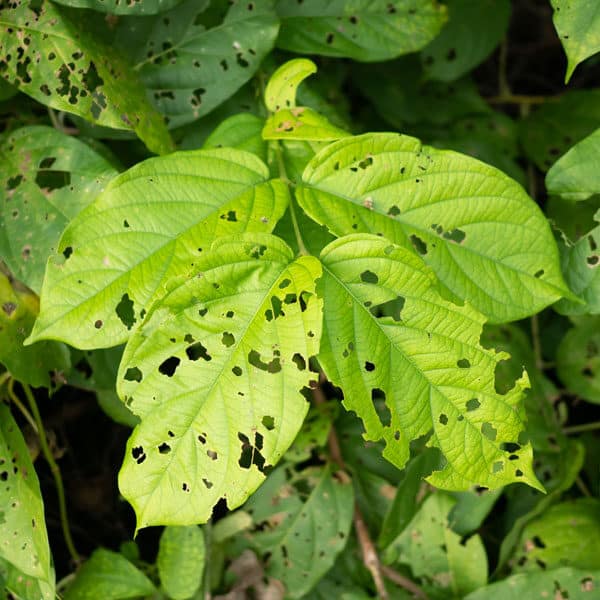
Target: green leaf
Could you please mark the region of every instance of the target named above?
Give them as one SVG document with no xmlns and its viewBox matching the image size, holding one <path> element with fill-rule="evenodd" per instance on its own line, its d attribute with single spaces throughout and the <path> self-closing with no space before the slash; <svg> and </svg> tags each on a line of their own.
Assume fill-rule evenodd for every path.
<svg viewBox="0 0 600 600">
<path fill-rule="evenodd" d="M 286 589 L 286 598 L 303 598 L 333 565 L 336 558 L 345 546 L 351 525 L 354 505 L 352 487 L 349 479 L 333 473 L 331 467 L 311 467 L 299 473 L 288 472 L 282 467 L 271 474 L 265 483 L 248 502 L 247 507 L 252 513 L 257 529 L 250 533 L 250 545 L 261 555 L 270 554 L 266 567 L 266 573 L 283 583 Z"/>
<path fill-rule="evenodd" d="M 100 598 L 107 600 L 124 600 L 152 594 L 157 590 L 147 576 L 120 554 L 99 547 L 77 573 L 74 581 L 64 594 L 64 600 L 96 600 Z"/>
<path fill-rule="evenodd" d="M 536 573 L 526 573 L 514 575 L 493 584 L 481 588 L 465 597 L 465 600 L 518 600 L 522 598 L 546 598 L 560 600 L 589 600 L 592 596 L 588 593 L 600 588 L 600 572 L 580 570 L 567 567 Z"/>
<path fill-rule="evenodd" d="M 571 289 L 583 302 L 577 302 L 567 299 L 562 299 L 553 306 L 559 313 L 568 315 L 599 314 L 600 310 L 600 224 L 573 244 L 564 241 L 560 243 L 562 269 L 567 283 Z"/>
<path fill-rule="evenodd" d="M 268 181 L 268 169 L 257 157 L 231 148 L 178 153 L 142 162 L 113 180 L 102 195 L 72 221 L 63 234 L 57 254 L 50 258 L 41 296 L 41 312 L 29 341 L 45 338 L 61 339 L 78 348 L 106 347 L 125 342 L 134 324 L 141 321 L 152 299 L 164 294 L 167 279 L 192 271 L 197 260 L 217 237 L 245 231 L 269 232 L 283 213 L 288 201 L 287 187 L 280 181 Z"/>
<path fill-rule="evenodd" d="M 5 66 L 1 76 L 38 101 L 53 108 L 76 114 L 93 123 L 118 129 L 134 130 L 150 150 L 159 154 L 172 151 L 172 142 L 162 119 L 146 100 L 144 90 L 135 74 L 113 48 L 103 44 L 73 22 L 57 7 L 47 0 L 43 0 L 40 8 L 33 10 L 27 2 L 14 2 L 0 10 L 0 31 L 2 35 L 0 46 L 0 58 Z"/>
<path fill-rule="evenodd" d="M 43 502 L 37 477 L 24 439 L 7 406 L 0 401 L 0 541 L 0 581 L 4 579 L 7 588 L 24 600 L 53 600 L 55 596 L 54 568 L 52 567 L 45 522 Z"/>
<path fill-rule="evenodd" d="M 265 89 L 264 97 L 266 106 L 269 111 L 274 113 L 282 109 L 289 109 L 296 106 L 296 98 L 298 87 L 306 78 L 317 71 L 316 65 L 310 60 L 301 58 L 297 58 L 286 62 L 277 69 L 270 78 Z"/>
<path fill-rule="evenodd" d="M 569 566 L 583 569 L 600 570 L 600 501 L 594 498 L 580 498 L 576 500 L 564 502 L 551 507 L 537 519 L 529 523 L 522 532 L 518 551 L 513 558 L 515 570 L 528 570 L 551 569 L 561 566 Z"/>
<path fill-rule="evenodd" d="M 281 19 L 281 31 L 277 41 L 277 47 L 298 53 L 351 58 L 367 62 L 388 60 L 421 49 L 437 35 L 446 18 L 446 11 L 433 0 L 360 0 L 353 2 L 338 0 L 325 3 L 319 0 L 307 0 L 300 2 L 293 0 L 278 0 L 277 11 Z"/>
<path fill-rule="evenodd" d="M 463 544 L 460 536 L 450 529 L 446 517 L 456 502 L 452 497 L 439 491 L 427 498 L 420 509 L 399 539 L 387 550 L 385 558 L 386 562 L 394 561 L 410 565 L 413 575 L 420 577 L 424 576 L 431 582 L 428 586 L 439 591 L 444 589 L 445 597 L 461 597 L 487 583 L 487 556 L 480 536 L 476 534 L 472 536 Z"/>
<path fill-rule="evenodd" d="M 425 73 L 428 78 L 446 81 L 452 81 L 469 72 L 488 57 L 504 36 L 508 27 L 511 11 L 510 0 L 486 0 L 475 2 L 471 0 L 448 0 L 448 21 L 439 34 L 421 53 Z"/>
<path fill-rule="evenodd" d="M 593 317 L 587 319 L 569 330 L 562 340 L 557 350 L 556 358 L 558 375 L 569 391 L 576 394 L 593 403 L 600 404 L 600 317 Z"/>
<path fill-rule="evenodd" d="M 456 492 L 452 493 L 452 497 L 456 499 L 456 503 L 448 516 L 449 527 L 456 533 L 462 536 L 466 536 L 479 529 L 486 518 L 490 513 L 502 493 L 503 489 L 491 490 L 484 490 L 471 490 L 464 492 Z"/>
<path fill-rule="evenodd" d="M 568 0 L 550 0 L 554 10 L 553 17 L 553 22 L 567 57 L 568 62 L 564 83 L 568 83 L 576 67 L 586 59 L 600 51 L 600 10 L 595 0 L 579 0 L 575 2 Z"/>
<path fill-rule="evenodd" d="M 203 532 L 198 526 L 193 525 L 186 527 L 166 527 L 161 535 L 157 560 L 157 564 L 161 585 L 168 597 L 177 600 L 185 600 L 193 596 L 199 588 L 202 580 L 205 560 L 205 545 Z"/>
<path fill-rule="evenodd" d="M 262 132 L 263 138 L 267 140 L 296 140 L 319 141 L 333 141 L 350 135 L 345 131 L 331 124 L 325 117 L 308 107 L 298 107 L 290 109 L 281 109 L 269 117 Z"/>
<path fill-rule="evenodd" d="M 546 171 L 553 165 L 555 161 L 575 144 L 596 130 L 600 121 L 600 89 L 570 91 L 559 97 L 546 102 L 520 122 L 520 140 L 527 157 L 535 163 L 541 171 Z"/>
<path fill-rule="evenodd" d="M 222 147 L 226 147 L 235 148 L 249 152 L 260 158 L 263 162 L 267 160 L 267 145 L 262 136 L 262 131 L 265 121 L 262 119 L 250 113 L 240 113 L 226 119 L 215 128 L 205 141 L 203 147 L 207 149 Z"/>
<path fill-rule="evenodd" d="M 42 126 L 32 126 L 18 129 L 0 139 L 0 254 L 14 275 L 36 292 L 40 291 L 48 256 L 56 251 L 59 238 L 67 223 L 83 208 L 93 201 L 106 185 L 117 173 L 108 160 L 77 139 L 66 135 L 53 128 Z"/>
<path fill-rule="evenodd" d="M 548 193 L 559 195 L 566 199 L 578 201 L 587 199 L 592 195 L 600 193 L 600 175 L 597 168 L 597 158 L 600 154 L 600 129 L 598 129 L 578 143 L 569 150 L 548 170 L 545 181 Z"/>
<path fill-rule="evenodd" d="M 326 403 L 315 405 L 311 407 L 301 428 L 292 445 L 286 453 L 285 458 L 288 462 L 299 463 L 310 460 L 312 451 L 317 450 L 326 446 L 330 431 L 337 412 L 337 405 L 332 403 Z"/>
<path fill-rule="evenodd" d="M 168 10 L 181 3 L 182 0 L 137 0 L 132 1 L 112 0 L 54 0 L 56 3 L 77 8 L 87 8 L 101 12 L 120 15 L 133 14 L 143 16 L 154 14 Z"/>
<path fill-rule="evenodd" d="M 120 490 L 136 509 L 138 528 L 156 524 L 183 525 L 207 521 L 220 498 L 225 498 L 230 509 L 239 506 L 264 481 L 264 468 L 277 462 L 293 441 L 309 408 L 302 392 L 309 383 L 308 359 L 318 351 L 321 323 L 321 302 L 315 295 L 315 278 L 320 277 L 320 265 L 314 257 L 302 257 L 294 261 L 290 248 L 273 236 L 254 234 L 248 237 L 220 240 L 197 260 L 194 274 L 157 303 L 128 343 L 121 365 L 118 386 L 119 394 L 142 420 L 128 442 L 125 461 L 119 476 Z"/>
<path fill-rule="evenodd" d="M 205 115 L 231 96 L 255 75 L 263 59 L 272 50 L 279 28 L 279 22 L 269 0 L 253 2 L 233 2 L 221 24 L 207 29 L 202 22 L 203 13 L 208 3 L 188 0 L 172 11 L 148 18 L 125 18 L 119 24 L 115 41 L 131 58 L 152 100 L 162 114 L 166 115 L 170 127 L 178 127 Z"/>
<path fill-rule="evenodd" d="M 51 388 L 55 382 L 53 379 L 56 374 L 58 380 L 70 367 L 69 353 L 65 345 L 54 342 L 40 342 L 24 348 L 23 343 L 33 327 L 39 308 L 38 298 L 17 283 L 13 283 L 0 271 L 0 360 L 15 379 L 33 386 Z"/>
<path fill-rule="evenodd" d="M 434 276 L 417 256 L 379 237 L 362 234 L 338 239 L 322 251 L 323 274 L 320 291 L 324 299 L 324 324 L 319 360 L 331 381 L 344 390 L 344 406 L 359 415 L 365 425 L 365 440 L 385 439 L 384 456 L 400 469 L 409 458 L 409 442 L 434 430 L 427 445 L 439 448 L 447 461 L 443 468 L 427 478 L 435 486 L 453 490 L 464 490 L 474 485 L 496 488 L 517 480 L 542 490 L 533 472 L 531 445 L 522 441 L 525 412 L 520 403 L 527 380 L 525 373 L 503 396 L 495 391 L 494 374 L 497 364 L 509 355 L 484 349 L 478 344 L 484 318 L 467 305 L 459 306 L 443 299 L 438 293 Z M 375 410 L 372 400 L 383 394 L 388 411 L 382 418 Z"/>
<path fill-rule="evenodd" d="M 449 151 L 441 151 L 422 145 L 417 139 L 397 134 L 380 133 L 363 135 L 335 142 L 319 152 L 306 168 L 296 194 L 301 207 L 317 222 L 326 225 L 337 236 L 358 232 L 375 233 L 414 250 L 431 266 L 444 285 L 459 298 L 465 299 L 494 322 L 513 320 L 535 313 L 568 292 L 559 269 L 557 248 L 545 218 L 537 206 L 518 184 L 501 172 L 472 158 Z"/>
</svg>

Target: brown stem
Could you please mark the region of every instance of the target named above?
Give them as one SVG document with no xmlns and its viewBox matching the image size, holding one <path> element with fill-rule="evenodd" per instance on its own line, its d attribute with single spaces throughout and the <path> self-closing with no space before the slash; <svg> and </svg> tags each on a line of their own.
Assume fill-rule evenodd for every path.
<svg viewBox="0 0 600 600">
<path fill-rule="evenodd" d="M 390 580 L 422 599 L 427 598 L 423 591 L 413 582 L 392 570 L 381 565 L 378 554 L 358 505 L 355 502 L 353 520 L 355 529 L 362 553 L 363 563 L 371 574 L 377 591 L 378 597 L 382 600 L 388 600 L 389 596 L 386 589 L 383 575 L 386 570 L 395 574 L 396 578 L 388 576 Z M 328 437 L 328 446 L 331 458 L 343 471 L 347 470 L 342 454 L 338 438 L 333 424 Z M 316 405 L 328 402 L 321 386 L 327 381 L 325 376 L 321 371 L 318 383 L 313 389 L 313 397 Z"/>
<path fill-rule="evenodd" d="M 387 579 L 410 592 L 417 598 L 424 600 L 428 600 L 428 597 L 423 590 L 416 585 L 413 581 L 399 573 L 390 567 L 384 565 L 380 567 L 383 574 Z"/>
</svg>

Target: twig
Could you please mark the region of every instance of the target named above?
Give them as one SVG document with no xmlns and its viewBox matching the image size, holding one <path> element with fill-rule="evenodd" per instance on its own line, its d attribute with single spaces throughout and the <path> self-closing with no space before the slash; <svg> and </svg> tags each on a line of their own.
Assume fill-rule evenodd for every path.
<svg viewBox="0 0 600 600">
<path fill-rule="evenodd" d="M 383 575 L 388 579 L 399 586 L 411 592 L 414 596 L 423 600 L 428 600 L 428 597 L 423 590 L 420 589 L 413 581 L 399 573 L 390 567 L 384 565 L 380 567 Z"/>
<path fill-rule="evenodd" d="M 61 473 L 49 447 L 41 416 L 31 389 L 28 385 L 23 383 L 22 387 L 31 409 L 37 427 L 41 450 L 51 470 L 55 483 L 58 499 L 61 525 L 65 542 L 70 555 L 75 564 L 80 563 L 80 557 L 74 545 L 69 527 L 64 488 Z"/>
<path fill-rule="evenodd" d="M 37 425 L 31 414 L 24 405 L 14 391 L 14 379 L 10 379 L 7 387 L 8 395 L 10 400 L 19 410 L 37 435 L 39 435 L 39 433 Z"/>
<path fill-rule="evenodd" d="M 378 554 L 358 505 L 355 502 L 353 520 L 354 526 L 361 549 L 364 564 L 371 574 L 380 600 L 388 600 L 389 596 L 386 589 L 383 575 L 385 570 L 395 574 L 397 578 L 387 577 L 392 581 L 423 600 L 427 598 L 423 591 L 416 584 L 392 570 L 381 565 Z M 343 471 L 347 471 L 336 432 L 332 424 L 328 439 L 328 446 L 331 458 Z M 321 386 L 327 381 L 325 376 L 321 371 L 317 386 L 313 388 L 313 397 L 316 405 L 324 404 L 327 400 Z"/>
<path fill-rule="evenodd" d="M 508 104 L 527 105 L 542 104 L 549 101 L 549 98 L 545 96 L 533 96 L 514 94 L 508 95 L 500 95 L 484 99 L 490 104 Z"/>
<path fill-rule="evenodd" d="M 541 371 L 544 370 L 545 365 L 543 360 L 540 340 L 540 336 L 538 315 L 534 314 L 531 318 L 531 333 L 536 367 Z"/>
<path fill-rule="evenodd" d="M 567 435 L 573 434 L 584 433 L 582 432 L 592 431 L 600 429 L 600 421 L 591 422 L 575 425 L 569 426 L 563 428 L 563 433 Z"/>
</svg>

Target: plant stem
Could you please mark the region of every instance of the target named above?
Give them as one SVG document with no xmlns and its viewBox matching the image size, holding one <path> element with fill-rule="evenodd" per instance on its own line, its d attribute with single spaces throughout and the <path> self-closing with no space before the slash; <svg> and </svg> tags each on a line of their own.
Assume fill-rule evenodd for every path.
<svg viewBox="0 0 600 600">
<path fill-rule="evenodd" d="M 600 430 L 600 421 L 595 421 L 597 422 L 586 423 L 565 427 L 563 429 L 563 433 L 568 435 L 573 434 L 581 433 L 589 431 Z"/>
<path fill-rule="evenodd" d="M 11 376 L 10 372 L 6 371 L 6 372 L 1 374 L 0 377 L 0 387 L 2 387 L 11 377 Z"/>
<path fill-rule="evenodd" d="M 428 596 L 411 580 L 396 571 L 390 567 L 383 565 L 381 568 L 383 575 L 391 581 L 401 587 L 411 592 L 414 596 L 423 600 L 428 600 Z"/>
<path fill-rule="evenodd" d="M 505 95 L 500 95 L 486 98 L 486 101 L 490 104 L 512 104 L 523 105 L 542 104 L 550 100 L 545 96 L 532 96 L 515 94 Z"/>
<path fill-rule="evenodd" d="M 583 480 L 581 476 L 576 477 L 576 484 L 584 496 L 588 497 L 592 497 L 592 494 Z"/>
<path fill-rule="evenodd" d="M 34 431 L 39 437 L 39 432 L 38 427 L 36 423 L 31 414 L 24 405 L 14 391 L 14 379 L 10 379 L 8 386 L 8 395 L 11 402 L 17 407 Z"/>
<path fill-rule="evenodd" d="M 290 194 L 289 208 L 294 232 L 298 246 L 301 255 L 310 255 L 304 243 L 299 227 L 294 205 L 294 199 L 292 194 Z M 280 143 L 277 140 L 274 144 L 280 177 L 288 186 L 291 186 L 293 182 L 288 177 L 283 158 L 283 155 Z"/>
<path fill-rule="evenodd" d="M 202 582 L 202 598 L 205 600 L 211 600 L 211 581 L 210 560 L 206 560 L 205 563 Z M 205 556 L 209 557 L 211 553 L 212 539 L 212 521 L 209 519 L 203 527 L 204 538 L 205 542 Z"/>
<path fill-rule="evenodd" d="M 532 339 L 535 361 L 536 366 L 540 371 L 544 369 L 544 364 L 541 347 L 540 339 L 539 324 L 538 315 L 534 314 L 531 318 L 531 331 Z"/>
<path fill-rule="evenodd" d="M 60 470 L 55 460 L 49 447 L 42 420 L 33 394 L 29 385 L 23 383 L 22 386 L 37 426 L 41 449 L 54 478 L 58 499 L 61 525 L 65 542 L 70 555 L 75 564 L 80 563 L 80 557 L 74 545 L 70 531 L 66 506 L 64 487 Z"/>
</svg>

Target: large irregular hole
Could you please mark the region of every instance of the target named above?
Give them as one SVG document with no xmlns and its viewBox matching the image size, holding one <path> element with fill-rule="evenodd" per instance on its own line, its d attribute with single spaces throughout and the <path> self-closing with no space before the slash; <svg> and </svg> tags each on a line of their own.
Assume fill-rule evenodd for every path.
<svg viewBox="0 0 600 600">
<path fill-rule="evenodd" d="M 127 328 L 129 330 L 131 329 L 136 320 L 134 310 L 134 304 L 127 293 L 125 293 L 119 302 L 116 307 L 116 311 L 117 315 L 121 321 Z"/>
<path fill-rule="evenodd" d="M 126 381 L 130 381 L 141 382 L 143 377 L 142 371 L 137 367 L 131 367 L 127 369 L 124 378 Z"/>
<path fill-rule="evenodd" d="M 264 472 L 265 463 L 265 459 L 261 453 L 263 446 L 263 436 L 259 433 L 255 431 L 254 438 L 254 445 L 250 444 L 250 439 L 244 434 L 242 432 L 238 432 L 238 438 L 242 443 L 240 457 L 238 463 L 241 468 L 248 469 L 254 464 L 260 472 Z"/>
<path fill-rule="evenodd" d="M 186 348 L 185 352 L 189 360 L 194 361 L 202 359 L 208 362 L 213 358 L 209 355 L 206 347 L 200 342 L 196 342 Z"/>
<path fill-rule="evenodd" d="M 160 373 L 169 377 L 172 377 L 176 371 L 181 361 L 178 357 L 172 356 L 162 362 L 158 369 Z"/>
<path fill-rule="evenodd" d="M 273 374 L 281 371 L 281 365 L 280 358 L 276 355 L 269 363 L 265 363 L 262 359 L 260 354 L 255 350 L 251 350 L 248 355 L 248 362 L 253 366 L 259 369 Z"/>
<path fill-rule="evenodd" d="M 370 311 L 376 318 L 389 317 L 398 322 L 401 321 L 401 312 L 405 304 L 405 298 L 401 296 L 397 296 L 396 298 L 371 307 Z"/>
</svg>

